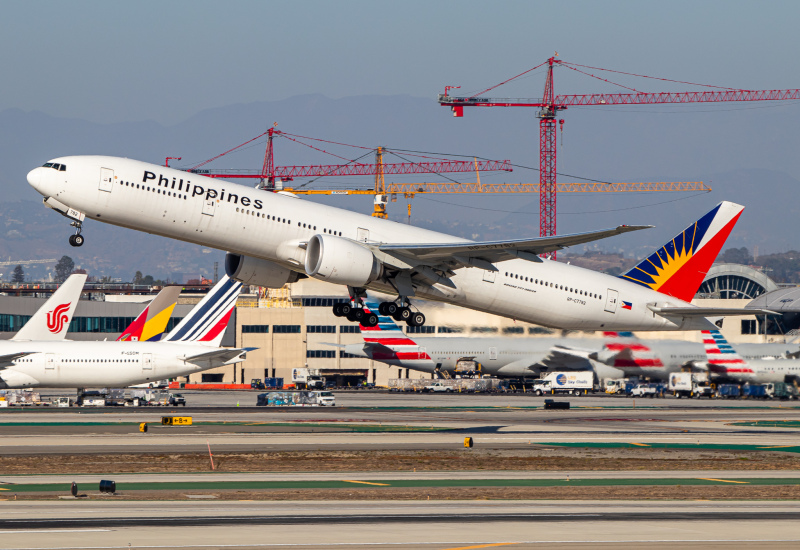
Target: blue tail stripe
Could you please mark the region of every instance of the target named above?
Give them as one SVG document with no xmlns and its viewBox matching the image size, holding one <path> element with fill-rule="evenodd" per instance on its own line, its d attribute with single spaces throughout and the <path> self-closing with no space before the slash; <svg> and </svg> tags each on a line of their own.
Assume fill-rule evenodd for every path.
<svg viewBox="0 0 800 550">
<path fill-rule="evenodd" d="M 183 326 L 169 334 L 165 341 L 177 341 L 191 339 L 191 335 L 196 333 L 206 316 L 216 314 L 220 308 L 224 308 L 225 297 L 230 297 L 232 291 L 236 296 L 242 284 L 242 283 L 229 279 L 217 288 L 212 289 L 211 294 L 206 297 L 207 302 L 200 307 L 196 307 L 190 314 L 190 317 L 181 323 Z"/>
</svg>

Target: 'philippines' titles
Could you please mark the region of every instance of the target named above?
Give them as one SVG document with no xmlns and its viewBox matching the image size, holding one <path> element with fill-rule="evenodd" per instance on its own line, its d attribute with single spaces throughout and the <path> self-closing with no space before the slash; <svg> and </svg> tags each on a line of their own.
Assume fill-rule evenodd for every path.
<svg viewBox="0 0 800 550">
<path fill-rule="evenodd" d="M 158 186 L 191 194 L 193 197 L 205 195 L 205 200 L 218 199 L 221 201 L 229 202 L 256 209 L 262 209 L 263 205 L 260 199 L 253 200 L 245 196 L 240 197 L 238 194 L 228 192 L 224 189 L 219 190 L 208 188 L 193 184 L 189 181 L 184 182 L 184 180 L 174 177 L 170 180 L 159 173 L 157 182 Z M 142 183 L 146 183 L 152 180 L 154 183 L 156 179 L 156 174 L 149 171 L 144 171 Z"/>
</svg>

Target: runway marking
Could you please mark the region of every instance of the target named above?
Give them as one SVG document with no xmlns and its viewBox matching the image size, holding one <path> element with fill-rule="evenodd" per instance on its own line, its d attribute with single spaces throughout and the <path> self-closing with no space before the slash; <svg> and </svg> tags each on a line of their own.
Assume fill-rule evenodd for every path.
<svg viewBox="0 0 800 550">
<path fill-rule="evenodd" d="M 629 444 L 631 444 L 636 446 L 649 447 L 650 447 L 650 445 L 642 443 L 637 443 L 633 442 Z"/>
<path fill-rule="evenodd" d="M 348 483 L 362 484 L 378 486 L 390 486 L 390 484 L 382 483 L 371 482 L 352 480 L 341 480 Z"/>
<path fill-rule="evenodd" d="M 471 550 L 475 549 L 493 547 L 506 546 L 510 545 L 521 544 L 518 542 L 504 542 L 500 543 L 493 543 L 483 544 L 471 546 L 467 546 L 444 549 L 445 550 Z"/>
<path fill-rule="evenodd" d="M 711 481 L 740 484 L 749 484 L 749 482 L 743 481 L 727 480 L 723 479 L 707 478 L 698 478 L 696 479 Z"/>
<path fill-rule="evenodd" d="M 795 446 L 793 445 L 784 445 L 780 446 L 773 446 L 759 447 L 757 448 L 764 449 L 769 449 L 786 448 L 790 448 Z"/>
</svg>

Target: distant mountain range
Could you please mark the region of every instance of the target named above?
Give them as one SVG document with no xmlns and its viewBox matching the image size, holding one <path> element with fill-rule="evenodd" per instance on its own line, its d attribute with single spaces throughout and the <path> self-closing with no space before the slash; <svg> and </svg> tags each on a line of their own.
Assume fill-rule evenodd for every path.
<svg viewBox="0 0 800 550">
<path fill-rule="evenodd" d="M 366 147 L 385 146 L 397 152 L 385 161 L 421 160 L 412 150 L 431 157 L 443 153 L 511 160 L 518 166 L 513 173 L 482 173 L 481 181 L 538 181 L 538 166 L 538 120 L 527 109 L 475 109 L 456 120 L 432 99 L 406 96 L 364 96 L 333 100 L 317 94 L 277 101 L 235 105 L 204 111 L 178 125 L 164 126 L 152 121 L 103 125 L 13 109 L 0 112 L 0 179 L 4 200 L 0 207 L 0 256 L 4 260 L 71 257 L 92 274 L 129 278 L 137 269 L 161 279 L 180 272 L 211 274 L 213 263 L 224 258 L 221 252 L 95 223 L 85 224 L 86 246 L 76 250 L 66 243 L 70 231 L 67 220 L 42 206 L 38 195 L 27 184 L 24 174 L 50 158 L 69 154 L 107 154 L 163 163 L 166 156 L 184 157 L 176 166 L 191 167 L 263 132 L 274 122 L 297 139 L 352 160 L 371 161 L 371 152 L 297 137 L 308 136 Z M 596 249 L 638 257 L 659 246 L 721 200 L 733 200 L 748 206 L 728 244 L 764 254 L 799 248 L 795 237 L 800 206 L 795 198 L 800 171 L 800 156 L 796 155 L 800 106 L 792 103 L 777 108 L 755 109 L 737 106 L 686 111 L 677 105 L 658 112 L 619 108 L 571 109 L 563 114 L 567 122 L 560 138 L 559 163 L 560 181 L 578 181 L 573 175 L 604 181 L 706 181 L 715 191 L 695 198 L 684 194 L 643 194 L 561 195 L 559 199 L 559 233 L 569 233 L 628 223 L 657 225 L 657 229 L 628 234 L 574 250 Z M 412 224 L 476 239 L 512 238 L 538 235 L 538 196 L 418 195 L 412 202 Z M 345 163 L 287 139 L 275 139 L 275 161 L 277 165 Z M 219 168 L 259 168 L 263 161 L 264 139 L 208 166 Z M 338 196 L 313 199 L 364 213 L 371 212 L 371 198 Z M 370 187 L 370 178 L 328 178 L 313 185 Z M 407 221 L 404 197 L 388 207 L 393 220 Z M 448 181 L 416 175 L 393 181 Z M 457 181 L 474 181 L 474 174 L 446 174 Z"/>
</svg>

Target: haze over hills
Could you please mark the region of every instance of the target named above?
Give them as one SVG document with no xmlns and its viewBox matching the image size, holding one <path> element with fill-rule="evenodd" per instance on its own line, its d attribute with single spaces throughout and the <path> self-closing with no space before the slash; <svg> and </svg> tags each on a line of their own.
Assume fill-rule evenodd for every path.
<svg viewBox="0 0 800 550">
<path fill-rule="evenodd" d="M 400 151 L 400 157 L 387 157 L 385 162 L 420 161 L 408 151 L 508 159 L 521 167 L 538 167 L 538 122 L 532 109 L 473 109 L 457 120 L 433 99 L 404 96 L 364 96 L 333 100 L 320 95 L 304 95 L 280 101 L 236 105 L 204 111 L 176 125 L 166 126 L 150 121 L 104 125 L 12 109 L 0 112 L 0 178 L 5 200 L 0 207 L 0 257 L 15 259 L 58 257 L 67 253 L 93 274 L 129 278 L 136 269 L 163 278 L 176 271 L 211 273 L 213 263 L 223 256 L 196 246 L 91 222 L 85 225 L 86 245 L 77 250 L 67 245 L 68 220 L 42 206 L 40 196 L 26 184 L 25 173 L 52 157 L 75 154 L 104 154 L 130 157 L 161 164 L 166 156 L 184 157 L 176 166 L 191 167 L 259 134 L 275 121 L 284 132 L 366 147 L 356 150 L 318 141 L 315 145 L 349 159 L 372 160 L 369 148 L 381 145 Z M 715 191 L 691 198 L 688 194 L 611 194 L 587 196 L 559 195 L 559 233 L 569 233 L 623 224 L 655 224 L 657 228 L 599 242 L 588 247 L 639 256 L 660 245 L 721 200 L 732 200 L 748 206 L 727 246 L 745 246 L 762 254 L 798 248 L 794 237 L 799 206 L 793 198 L 800 170 L 796 149 L 800 104 L 788 103 L 771 109 L 741 105 L 651 108 L 571 109 L 563 114 L 566 122 L 559 144 L 559 165 L 560 181 L 579 181 L 573 175 L 604 181 L 706 181 Z M 538 235 L 538 197 L 534 195 L 477 196 L 471 195 L 432 195 L 413 199 L 412 223 L 476 239 L 512 238 Z M 275 140 L 276 165 L 345 163 L 284 139 Z M 259 168 L 263 161 L 264 139 L 210 165 L 217 168 Z M 482 182 L 538 181 L 538 171 L 516 167 L 513 173 L 482 173 Z M 371 212 L 371 197 L 335 197 L 313 199 L 364 213 Z M 371 180 L 344 177 L 316 182 L 322 186 L 371 185 Z M 405 198 L 388 206 L 392 219 L 405 222 Z M 447 181 L 439 177 L 408 176 L 394 181 Z M 475 174 L 446 174 L 457 181 L 474 181 Z"/>
</svg>

